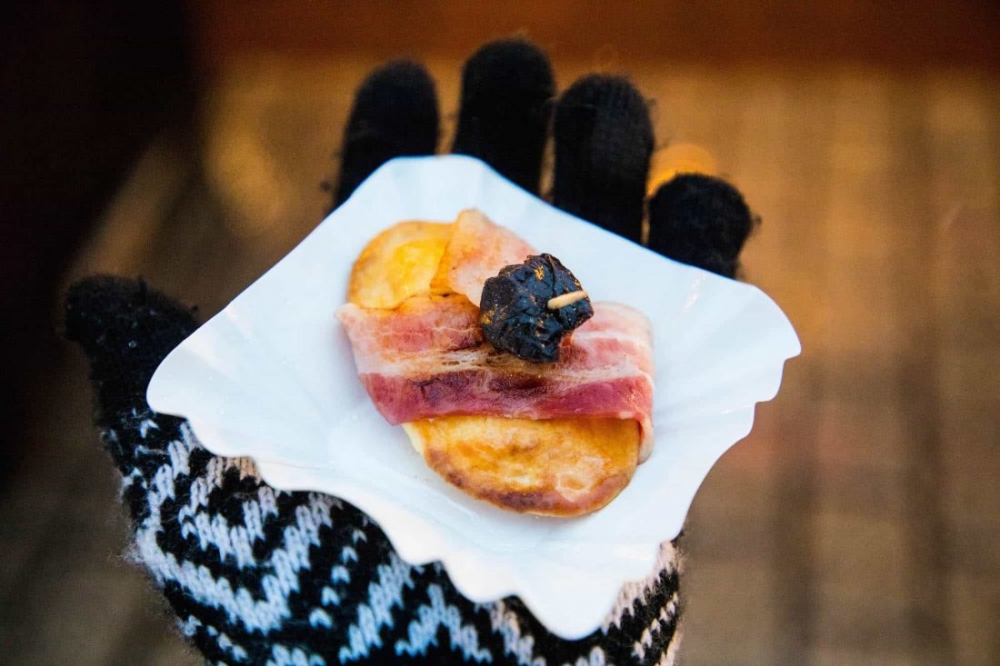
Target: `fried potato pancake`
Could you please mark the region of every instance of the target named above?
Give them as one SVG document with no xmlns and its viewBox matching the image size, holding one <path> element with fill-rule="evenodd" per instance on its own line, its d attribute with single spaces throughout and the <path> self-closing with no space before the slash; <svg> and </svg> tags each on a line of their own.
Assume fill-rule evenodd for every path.
<svg viewBox="0 0 1000 666">
<path fill-rule="evenodd" d="M 395 225 L 378 234 L 362 251 L 353 265 L 348 288 L 348 301 L 365 308 L 394 309 L 410 297 L 431 292 L 431 282 L 436 274 L 447 244 L 452 235 L 454 225 L 450 223 L 440 223 L 421 221 L 406 221 Z"/>
<path fill-rule="evenodd" d="M 403 427 L 414 446 L 430 467 L 448 482 L 470 495 L 505 509 L 542 515 L 572 517 L 592 512 L 606 505 L 628 485 L 637 466 L 640 434 L 639 424 L 633 420 L 585 418 L 571 419 L 532 420 L 477 416 L 453 416 L 406 423 Z"/>
</svg>

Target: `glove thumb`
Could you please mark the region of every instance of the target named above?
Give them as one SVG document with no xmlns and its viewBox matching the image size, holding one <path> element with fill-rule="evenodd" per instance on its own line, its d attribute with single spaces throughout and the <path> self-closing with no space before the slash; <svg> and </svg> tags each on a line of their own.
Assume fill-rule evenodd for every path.
<svg viewBox="0 0 1000 666">
<path fill-rule="evenodd" d="M 90 364 L 90 376 L 96 391 L 98 404 L 97 424 L 106 434 L 105 438 L 118 465 L 123 468 L 131 455 L 130 434 L 138 434 L 145 441 L 142 423 L 151 423 L 157 428 L 179 425 L 180 419 L 158 416 L 151 411 L 145 399 L 146 388 L 154 371 L 166 355 L 198 327 L 193 311 L 150 288 L 143 281 L 96 275 L 82 280 L 70 286 L 65 299 L 65 337 L 81 346 Z M 153 438 L 144 442 L 147 446 L 164 438 Z"/>
</svg>

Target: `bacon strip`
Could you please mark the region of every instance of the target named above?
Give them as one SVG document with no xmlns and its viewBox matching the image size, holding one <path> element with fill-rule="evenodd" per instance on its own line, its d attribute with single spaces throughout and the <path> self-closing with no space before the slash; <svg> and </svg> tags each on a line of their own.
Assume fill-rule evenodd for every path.
<svg viewBox="0 0 1000 666">
<path fill-rule="evenodd" d="M 531 246 L 511 231 L 494 223 L 478 210 L 472 209 L 460 212 L 451 237 L 446 247 L 436 275 L 432 278 L 431 289 L 437 292 L 449 291 L 464 295 L 475 305 L 479 305 L 484 283 L 489 278 L 498 274 L 502 268 L 514 264 L 521 264 L 529 255 L 538 254 Z"/>
<path fill-rule="evenodd" d="M 347 303 L 337 313 L 351 341 L 359 376 L 378 411 L 393 425 L 445 415 L 488 415 L 515 418 L 544 419 L 584 416 L 602 418 L 636 419 L 643 430 L 639 461 L 647 459 L 652 447 L 652 406 L 653 384 L 652 339 L 648 320 L 636 310 L 617 303 L 594 303 L 595 315 L 564 342 L 558 363 L 537 365 L 497 351 L 483 339 L 478 322 L 478 307 L 459 295 L 414 297 L 395 310 L 366 309 Z"/>
</svg>

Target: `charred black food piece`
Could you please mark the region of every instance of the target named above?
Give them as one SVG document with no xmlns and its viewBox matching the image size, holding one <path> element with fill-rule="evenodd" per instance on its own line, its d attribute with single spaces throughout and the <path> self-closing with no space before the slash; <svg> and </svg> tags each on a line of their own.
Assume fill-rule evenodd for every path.
<svg viewBox="0 0 1000 666">
<path fill-rule="evenodd" d="M 543 363 L 558 361 L 560 343 L 564 337 L 593 316 L 592 304 L 575 276 L 555 256 L 544 254 L 528 257 L 524 263 L 507 266 L 496 276 L 485 281 L 480 304 L 480 324 L 485 336 L 496 348 L 530 362 Z"/>
</svg>

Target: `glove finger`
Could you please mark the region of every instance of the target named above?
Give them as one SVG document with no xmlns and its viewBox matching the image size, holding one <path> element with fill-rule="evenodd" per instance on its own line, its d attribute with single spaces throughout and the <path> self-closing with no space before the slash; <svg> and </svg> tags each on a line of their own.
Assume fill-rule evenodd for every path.
<svg viewBox="0 0 1000 666">
<path fill-rule="evenodd" d="M 439 137 L 439 112 L 435 84 L 423 66 L 412 61 L 396 61 L 384 65 L 370 73 L 358 88 L 344 133 L 340 177 L 334 193 L 333 209 L 341 205 L 369 175 L 388 160 L 401 156 L 434 155 Z"/>
<path fill-rule="evenodd" d="M 494 41 L 483 46 L 468 59 L 463 68 L 460 110 L 452 152 L 474 156 L 488 163 L 502 175 L 534 194 L 538 193 L 552 99 L 555 93 L 554 77 L 547 55 L 536 46 L 526 40 L 514 38 Z"/>
<path fill-rule="evenodd" d="M 70 286 L 65 299 L 65 337 L 80 345 L 88 359 L 99 406 L 97 423 L 105 433 L 105 439 L 120 468 L 140 439 L 149 448 L 156 448 L 156 441 L 167 440 L 180 423 L 180 419 L 156 415 L 149 408 L 145 398 L 146 388 L 153 373 L 164 357 L 197 328 L 198 322 L 192 310 L 148 287 L 141 281 L 109 276 L 95 276 L 80 281 Z M 163 436 L 146 440 L 145 436 L 151 428 Z"/>
<path fill-rule="evenodd" d="M 575 82 L 562 96 L 557 106 L 553 132 L 555 148 L 553 195 L 554 205 L 633 241 L 641 242 L 645 193 L 654 143 L 654 134 L 646 100 L 628 80 L 620 76 L 590 75 Z"/>
<path fill-rule="evenodd" d="M 741 193 L 733 186 L 720 178 L 698 174 L 681 174 L 660 186 L 649 203 L 649 248 L 667 257 L 731 278 L 737 277 L 739 270 L 739 255 L 748 237 L 760 221 L 752 214 Z"/>
</svg>

